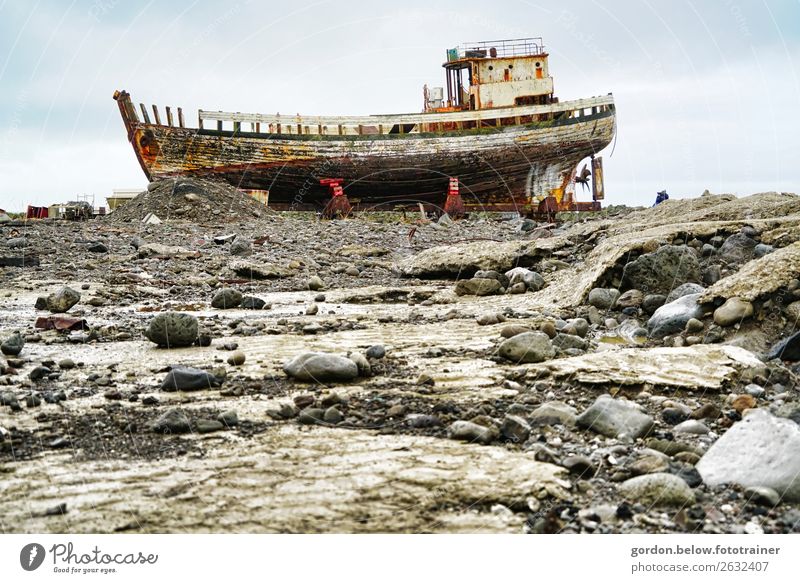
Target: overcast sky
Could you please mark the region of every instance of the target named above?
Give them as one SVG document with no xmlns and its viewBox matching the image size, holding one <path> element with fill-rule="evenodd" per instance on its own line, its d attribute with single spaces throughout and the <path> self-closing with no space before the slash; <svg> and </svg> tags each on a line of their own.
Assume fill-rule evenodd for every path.
<svg viewBox="0 0 800 583">
<path fill-rule="evenodd" d="M 147 183 L 127 140 L 112 93 L 126 88 L 137 103 L 182 106 L 193 126 L 198 108 L 245 112 L 323 114 L 364 114 L 420 111 L 423 84 L 442 85 L 445 49 L 467 41 L 543 36 L 557 95 L 562 100 L 615 93 L 619 131 L 614 151 L 604 151 L 607 203 L 652 204 L 656 191 L 666 188 L 672 196 L 697 196 L 705 189 L 742 195 L 770 190 L 800 192 L 800 0 L 615 1 L 569 0 L 531 2 L 518 0 L 472 1 L 291 1 L 164 2 L 128 0 L 0 0 L 0 209 L 21 210 L 28 204 L 46 204 L 74 199 L 76 194 L 94 194 L 99 205 L 114 188 L 143 188 Z"/>
</svg>

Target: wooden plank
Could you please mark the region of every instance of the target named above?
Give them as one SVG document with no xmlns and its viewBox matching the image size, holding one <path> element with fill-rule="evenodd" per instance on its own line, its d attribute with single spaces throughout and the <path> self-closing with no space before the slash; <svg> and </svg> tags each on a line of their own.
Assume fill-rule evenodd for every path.
<svg viewBox="0 0 800 583">
<path fill-rule="evenodd" d="M 174 126 L 172 113 L 171 110 L 170 106 L 165 106 L 166 113 L 168 126 L 172 127 Z"/>
<path fill-rule="evenodd" d="M 151 123 L 149 115 L 145 106 L 143 103 L 140 103 L 140 107 L 143 117 L 143 119 L 144 123 L 149 124 Z"/>
<path fill-rule="evenodd" d="M 152 107 L 154 114 L 156 125 L 162 125 L 157 105 L 153 103 Z"/>
<path fill-rule="evenodd" d="M 182 109 L 183 108 L 179 107 L 177 109 L 178 115 L 179 127 L 184 128 L 185 126 L 184 118 Z"/>
<path fill-rule="evenodd" d="M 314 125 L 342 125 L 354 127 L 360 125 L 394 125 L 402 123 L 411 124 L 485 120 L 494 120 L 498 118 L 532 115 L 541 115 L 562 112 L 575 111 L 596 106 L 613 104 L 613 95 L 562 102 L 548 105 L 535 105 L 481 110 L 440 113 L 355 116 L 307 116 L 299 119 Z M 199 116 L 205 120 L 215 120 L 272 123 L 277 123 L 281 116 L 274 115 L 239 113 L 199 110 Z"/>
</svg>

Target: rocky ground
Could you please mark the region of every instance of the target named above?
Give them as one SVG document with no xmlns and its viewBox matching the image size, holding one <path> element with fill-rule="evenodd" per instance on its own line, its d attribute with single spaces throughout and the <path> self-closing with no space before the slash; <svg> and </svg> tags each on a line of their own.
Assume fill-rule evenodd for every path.
<svg viewBox="0 0 800 583">
<path fill-rule="evenodd" d="M 123 214 L 83 223 L 30 222 L 21 226 L 0 226 L 2 374 L 0 378 L 0 529 L 5 532 L 673 532 L 800 532 L 800 364 L 800 196 L 768 193 L 742 198 L 714 195 L 550 225 L 492 215 L 430 222 L 415 215 L 377 214 L 336 221 L 268 212 L 241 201 L 227 205 L 224 218 L 209 211 L 227 194 L 200 182 L 163 210 L 158 183 Z M 164 222 L 144 225 L 139 220 L 152 211 Z"/>
</svg>

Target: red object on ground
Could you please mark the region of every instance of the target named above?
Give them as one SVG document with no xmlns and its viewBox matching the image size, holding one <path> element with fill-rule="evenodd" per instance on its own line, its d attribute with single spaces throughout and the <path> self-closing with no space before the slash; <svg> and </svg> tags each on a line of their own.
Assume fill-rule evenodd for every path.
<svg viewBox="0 0 800 583">
<path fill-rule="evenodd" d="M 457 219 L 463 217 L 465 213 L 464 203 L 460 195 L 458 177 L 451 177 L 450 180 L 444 210 L 447 215 L 452 219 Z"/>
<path fill-rule="evenodd" d="M 327 204 L 323 211 L 323 217 L 328 219 L 339 218 L 344 218 L 350 215 L 352 211 L 352 207 L 347 197 L 344 193 L 341 184 L 344 180 L 340 178 L 326 178 L 320 180 L 320 184 L 328 187 L 332 198 Z"/>
<path fill-rule="evenodd" d="M 68 330 L 76 330 L 89 329 L 88 324 L 85 319 L 73 317 L 59 316 L 49 316 L 45 317 L 38 317 L 34 325 L 35 328 L 47 330 L 54 329 L 59 331 Z"/>
</svg>

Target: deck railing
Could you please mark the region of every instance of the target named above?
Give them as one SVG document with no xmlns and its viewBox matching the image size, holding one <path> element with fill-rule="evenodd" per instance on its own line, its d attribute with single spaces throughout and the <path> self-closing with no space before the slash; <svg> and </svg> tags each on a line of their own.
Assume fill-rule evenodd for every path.
<svg viewBox="0 0 800 583">
<path fill-rule="evenodd" d="M 567 117 L 582 117 L 609 110 L 614 104 L 612 93 L 608 95 L 545 105 L 535 105 L 440 113 L 420 113 L 354 116 L 313 116 L 247 113 L 198 110 L 198 126 L 199 130 L 245 132 L 278 135 L 362 135 L 435 131 L 473 127 L 496 127 Z M 158 107 L 152 104 L 153 121 L 145 104 L 139 104 L 143 123 L 164 126 Z M 166 125 L 174 127 L 171 107 L 166 107 Z M 185 127 L 182 109 L 177 107 L 179 127 Z M 137 122 L 139 117 L 134 107 L 130 106 L 128 112 Z"/>
</svg>

